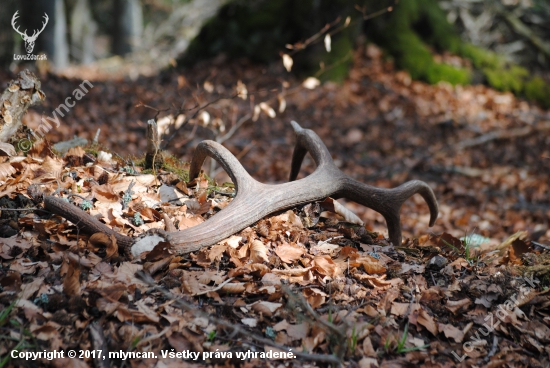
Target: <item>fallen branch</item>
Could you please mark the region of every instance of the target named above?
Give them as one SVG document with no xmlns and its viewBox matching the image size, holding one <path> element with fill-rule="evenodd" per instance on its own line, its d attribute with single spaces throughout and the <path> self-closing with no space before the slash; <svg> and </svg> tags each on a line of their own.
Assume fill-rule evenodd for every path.
<svg viewBox="0 0 550 368">
<path fill-rule="evenodd" d="M 494 131 L 484 134 L 475 138 L 469 139 L 455 144 L 455 149 L 459 150 L 484 144 L 494 140 L 503 139 L 508 139 L 526 136 L 533 133 L 548 130 L 550 129 L 550 122 L 547 122 L 537 127 L 529 126 L 515 129 Z"/>
</svg>

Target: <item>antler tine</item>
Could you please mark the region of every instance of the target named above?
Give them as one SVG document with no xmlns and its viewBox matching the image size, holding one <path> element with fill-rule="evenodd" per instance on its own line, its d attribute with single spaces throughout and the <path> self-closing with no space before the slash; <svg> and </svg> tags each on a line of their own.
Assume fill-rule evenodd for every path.
<svg viewBox="0 0 550 368">
<path fill-rule="evenodd" d="M 48 23 L 49 19 L 48 15 L 45 13 L 43 17 L 44 19 L 45 17 L 45 21 L 41 23 L 43 24 L 43 26 L 39 33 L 39 34 L 42 33 L 42 32 L 45 28 Z"/>
<path fill-rule="evenodd" d="M 334 165 L 332 158 L 326 146 L 315 132 L 311 130 L 302 128 L 297 122 L 291 120 L 291 124 L 296 134 L 297 139 L 292 159 L 289 181 L 293 181 L 296 180 L 298 174 L 305 155 L 309 152 L 316 164 L 318 168 L 327 165 Z"/>
<path fill-rule="evenodd" d="M 199 143 L 193 155 L 189 171 L 189 176 L 190 180 L 196 178 L 199 174 L 203 163 L 207 156 L 211 157 L 217 161 L 221 165 L 231 178 L 238 192 L 240 188 L 255 181 L 248 173 L 236 158 L 230 151 L 218 143 L 210 140 L 207 140 Z"/>
<path fill-rule="evenodd" d="M 434 225 L 438 212 L 438 206 L 433 191 L 426 183 L 419 181 L 410 181 L 396 188 L 390 189 L 377 188 L 358 182 L 341 172 L 332 161 L 330 154 L 320 138 L 313 131 L 301 128 L 296 122 L 291 122 L 298 138 L 293 157 L 291 182 L 273 185 L 260 183 L 253 179 L 233 155 L 220 144 L 213 141 L 202 141 L 194 152 L 189 172 L 190 179 L 196 178 L 206 157 L 211 157 L 218 161 L 231 177 L 237 189 L 237 195 L 230 205 L 205 222 L 185 230 L 163 234 L 164 238 L 181 254 L 192 252 L 222 240 L 228 236 L 254 223 L 269 214 L 301 204 L 320 200 L 328 196 L 345 197 L 370 208 L 382 214 L 386 220 L 390 239 L 396 245 L 401 245 L 401 229 L 399 211 L 403 202 L 416 193 L 422 195 L 431 210 L 430 226 Z M 112 230 L 90 218 L 90 215 L 73 206 L 68 206 L 59 198 L 47 197 L 44 204 L 47 209 L 66 218 L 90 232 L 102 232 L 113 234 Z M 308 151 L 318 165 L 315 172 L 303 179 L 295 180 L 302 161 Z M 115 235 L 120 243 L 125 246 L 135 245 L 132 238 L 121 235 Z M 140 248 L 135 251 L 139 253 L 145 250 Z"/>
<path fill-rule="evenodd" d="M 379 188 L 367 185 L 347 177 L 347 180 L 338 196 L 347 198 L 374 210 L 383 215 L 386 221 L 388 229 L 388 234 L 391 241 L 395 246 L 401 245 L 402 238 L 400 220 L 400 209 L 403 203 L 414 194 L 420 194 L 424 199 L 428 205 L 430 212 L 430 218 L 429 227 L 433 226 L 438 216 L 438 203 L 432 190 L 424 181 L 415 180 L 405 183 L 398 187 L 390 189 Z"/>
<path fill-rule="evenodd" d="M 19 32 L 19 27 L 18 25 L 16 29 L 16 25 L 15 23 L 17 18 L 19 17 L 18 12 L 17 10 L 16 13 L 13 15 L 11 25 L 12 23 L 12 28 L 18 33 L 22 36 L 27 36 L 26 33 L 26 29 L 24 33 L 20 31 Z"/>
<path fill-rule="evenodd" d="M 35 39 L 42 33 L 46 26 L 49 20 L 49 18 L 46 13 L 45 13 L 43 17 L 45 18 L 45 22 L 42 22 L 42 28 L 40 31 L 36 30 L 34 30 L 32 36 L 28 37 L 31 39 Z"/>
</svg>

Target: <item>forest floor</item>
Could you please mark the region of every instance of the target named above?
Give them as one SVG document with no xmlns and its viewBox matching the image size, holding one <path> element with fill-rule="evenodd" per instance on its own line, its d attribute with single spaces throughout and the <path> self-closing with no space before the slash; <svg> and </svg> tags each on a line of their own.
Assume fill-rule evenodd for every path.
<svg viewBox="0 0 550 368">
<path fill-rule="evenodd" d="M 39 77 L 47 100 L 24 116 L 27 125 L 36 129 L 42 116 L 49 116 L 86 77 L 94 86 L 46 136 L 53 143 L 81 136 L 91 141 L 100 127 L 99 145 L 74 148 L 60 158 L 46 142 L 35 143 L 26 157 L 11 165 L 18 171 L 0 184 L 0 277 L 0 366 L 109 367 L 180 367 L 183 359 L 187 365 L 302 367 L 339 365 L 350 367 L 548 367 L 550 363 L 550 196 L 550 112 L 510 95 L 481 86 L 426 85 L 394 69 L 374 45 L 357 51 L 349 78 L 342 84 L 326 83 L 311 89 L 286 73 L 281 65 L 257 66 L 244 61 L 226 62 L 223 58 L 203 63 L 187 71 L 168 70 L 155 77 L 115 78 L 87 69 L 75 73 L 80 80 L 48 74 Z M 256 180 L 277 184 L 288 180 L 295 137 L 289 122 L 293 120 L 320 135 L 341 170 L 361 182 L 390 189 L 412 179 L 424 180 L 433 188 L 441 211 L 434 227 L 428 228 L 429 211 L 421 196 L 413 196 L 401 209 L 404 244 L 389 244 L 384 217 L 352 202 L 340 201 L 364 221 L 364 227 L 350 224 L 337 215 L 302 206 L 266 218 L 219 243 L 188 255 L 177 255 L 171 249 L 132 259 L 110 239 L 77 232 L 75 226 L 39 210 L 9 211 L 5 208 L 41 207 L 28 199 L 27 190 L 32 183 L 48 194 L 60 187 L 94 201 L 89 211 L 119 231 L 134 236 L 152 228 L 166 228 L 161 213 L 166 213 L 180 230 L 196 225 L 230 204 L 226 173 L 210 168 L 214 182 L 203 178 L 188 186 L 184 183 L 185 171 L 159 168 L 155 174 L 141 173 L 140 160 L 144 155 L 146 121 L 157 115 L 166 133 L 167 151 L 183 162 L 190 160 L 196 143 L 233 133 L 223 142 Z M 30 352 L 65 351 L 63 360 L 10 358 L 13 349 Z M 181 204 L 164 202 L 159 186 L 176 187 Z M 102 351 L 100 358 L 67 359 L 69 351 Z M 134 180 L 133 195 L 127 209 L 122 209 L 123 194 Z M 313 160 L 306 158 L 300 178 L 315 170 Z M 274 354 L 291 350 L 295 358 L 277 359 Z M 127 361 L 112 353 L 138 353 Z M 235 90 L 243 94 L 246 85 L 248 99 L 235 98 Z M 188 168 L 170 157 L 170 167 Z M 11 76 L 0 75 L 3 87 Z M 141 358 L 143 352 L 152 352 L 155 357 Z"/>
</svg>

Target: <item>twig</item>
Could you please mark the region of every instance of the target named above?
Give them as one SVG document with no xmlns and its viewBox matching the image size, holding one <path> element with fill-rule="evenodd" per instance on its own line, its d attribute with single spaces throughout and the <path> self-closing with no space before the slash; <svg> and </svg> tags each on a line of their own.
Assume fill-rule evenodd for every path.
<svg viewBox="0 0 550 368">
<path fill-rule="evenodd" d="M 98 128 L 95 135 L 93 140 L 92 143 L 93 145 L 97 145 L 98 143 L 99 136 L 101 129 L 102 128 Z"/>
<path fill-rule="evenodd" d="M 292 349 L 277 343 L 269 339 L 259 336 L 248 331 L 237 325 L 235 325 L 225 320 L 211 315 L 198 309 L 194 306 L 186 302 L 169 291 L 157 285 L 151 276 L 142 271 L 136 273 L 140 278 L 143 281 L 155 290 L 159 291 L 166 299 L 173 300 L 175 305 L 197 317 L 207 318 L 211 322 L 222 326 L 231 329 L 235 334 L 239 334 L 263 344 L 285 351 L 289 351 Z M 300 359 L 327 363 L 342 366 L 341 360 L 337 357 L 332 355 L 312 354 L 302 353 L 297 351 L 292 353 Z"/>
<path fill-rule="evenodd" d="M 533 32 L 516 16 L 512 13 L 505 10 L 504 6 L 496 6 L 497 10 L 511 26 L 517 34 L 526 38 L 547 57 L 550 57 L 550 44 L 549 44 L 540 38 Z"/>
<path fill-rule="evenodd" d="M 550 250 L 550 246 L 545 245 L 538 242 L 532 241 L 530 242 L 534 244 L 535 244 L 535 245 L 543 248 L 547 250 Z"/>
<path fill-rule="evenodd" d="M 156 122 L 153 118 L 147 121 L 146 142 L 147 146 L 146 148 L 145 169 L 153 169 L 153 173 L 156 177 L 156 159 L 159 149 L 159 144 L 158 127 Z"/>
<path fill-rule="evenodd" d="M 3 211 L 27 211 L 38 210 L 40 209 L 35 207 L 32 207 L 28 208 L 18 209 L 4 208 L 0 208 L 0 212 Z"/>
<path fill-rule="evenodd" d="M 537 131 L 542 131 L 550 129 L 550 121 L 538 127 L 531 127 L 531 126 L 507 130 L 494 131 L 487 133 L 475 138 L 460 142 L 453 147 L 458 150 L 484 144 L 491 141 L 499 139 L 507 139 L 521 137 L 528 135 Z"/>
<path fill-rule="evenodd" d="M 221 144 L 233 136 L 234 133 L 246 122 L 252 118 L 252 114 L 248 114 L 240 118 L 236 124 L 232 126 L 228 132 L 224 135 L 215 140 Z"/>
<path fill-rule="evenodd" d="M 485 356 L 484 360 L 485 362 L 489 362 L 490 358 L 497 352 L 498 348 L 498 339 L 496 335 L 493 335 L 493 344 L 491 349 L 489 353 Z"/>
<path fill-rule="evenodd" d="M 309 314 L 313 317 L 315 321 L 321 324 L 331 331 L 335 333 L 339 336 L 343 336 L 343 331 L 337 327 L 333 324 L 321 318 L 313 309 L 307 300 L 300 294 L 293 293 L 287 286 L 281 284 L 281 288 L 286 295 L 297 301 L 300 306 L 304 307 Z"/>
<path fill-rule="evenodd" d="M 208 290 L 194 294 L 194 296 L 204 295 L 210 292 L 214 292 L 222 288 L 227 284 L 235 278 L 229 278 L 216 287 L 209 290 Z"/>
<path fill-rule="evenodd" d="M 109 350 L 105 339 L 103 330 L 100 323 L 93 323 L 89 325 L 92 344 L 95 351 L 96 350 L 103 351 L 105 354 Z M 107 355 L 97 356 L 97 358 L 94 354 L 94 362 L 96 368 L 108 368 L 111 366 L 110 361 L 108 354 Z"/>
</svg>

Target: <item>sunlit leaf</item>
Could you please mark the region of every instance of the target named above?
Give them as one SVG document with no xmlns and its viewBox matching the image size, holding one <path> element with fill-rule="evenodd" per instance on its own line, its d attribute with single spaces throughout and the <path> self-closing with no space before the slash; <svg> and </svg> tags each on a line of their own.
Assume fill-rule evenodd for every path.
<svg viewBox="0 0 550 368">
<path fill-rule="evenodd" d="M 259 104 L 259 105 L 262 111 L 272 118 L 276 117 L 276 114 L 273 108 L 272 108 L 266 103 L 263 102 Z"/>
<path fill-rule="evenodd" d="M 308 77 L 302 84 L 305 88 L 310 89 L 314 89 L 320 85 L 320 81 L 316 78 L 314 77 Z"/>
<path fill-rule="evenodd" d="M 325 48 L 327 52 L 331 52 L 331 38 L 330 34 L 327 33 L 325 36 L 324 41 Z"/>
<path fill-rule="evenodd" d="M 293 59 L 287 54 L 283 54 L 282 56 L 283 60 L 283 64 L 286 70 L 289 72 L 291 71 L 293 64 Z"/>
</svg>

